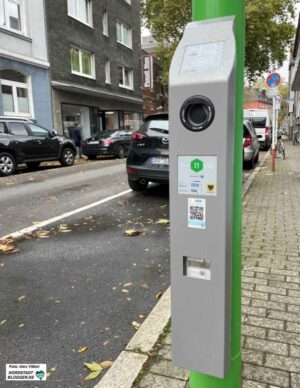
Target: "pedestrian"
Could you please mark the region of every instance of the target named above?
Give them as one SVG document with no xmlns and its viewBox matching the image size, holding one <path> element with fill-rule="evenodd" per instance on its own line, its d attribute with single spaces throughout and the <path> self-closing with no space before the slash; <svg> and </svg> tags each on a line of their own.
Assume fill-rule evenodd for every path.
<svg viewBox="0 0 300 388">
<path fill-rule="evenodd" d="M 81 146 L 82 138 L 82 130 L 78 122 L 74 122 L 74 126 L 69 127 L 68 131 L 69 133 L 70 138 L 73 140 L 77 149 L 77 155 L 80 157 L 78 158 L 82 158 L 82 144 Z"/>
</svg>

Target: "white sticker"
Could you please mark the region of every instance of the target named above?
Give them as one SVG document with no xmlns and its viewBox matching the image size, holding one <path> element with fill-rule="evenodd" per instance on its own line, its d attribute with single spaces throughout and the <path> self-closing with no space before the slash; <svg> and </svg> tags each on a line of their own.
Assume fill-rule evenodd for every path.
<svg viewBox="0 0 300 388">
<path fill-rule="evenodd" d="M 211 271 L 210 269 L 206 269 L 191 267 L 190 266 L 187 270 L 187 276 L 192 278 L 196 278 L 204 280 L 211 280 Z"/>
<path fill-rule="evenodd" d="M 6 381 L 46 381 L 46 377 L 47 373 L 46 368 L 46 364 L 6 364 Z"/>
<path fill-rule="evenodd" d="M 188 201 L 188 228 L 206 229 L 206 201 L 205 199 L 195 198 L 189 198 Z"/>
<path fill-rule="evenodd" d="M 222 56 L 223 56 L 224 41 L 220 41 L 218 42 L 208 43 L 197 45 L 192 45 L 186 46 L 183 60 L 181 68 L 181 73 L 198 73 L 204 71 L 211 70 L 217 68 L 221 65 Z"/>
<path fill-rule="evenodd" d="M 217 156 L 178 156 L 178 194 L 198 195 L 213 196 L 217 195 Z"/>
</svg>

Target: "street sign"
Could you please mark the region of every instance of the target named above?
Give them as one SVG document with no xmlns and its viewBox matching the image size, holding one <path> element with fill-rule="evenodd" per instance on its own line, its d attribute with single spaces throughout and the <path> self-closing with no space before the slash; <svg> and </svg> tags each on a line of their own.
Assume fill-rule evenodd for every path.
<svg viewBox="0 0 300 388">
<path fill-rule="evenodd" d="M 271 97 L 276 97 L 278 95 L 279 91 L 278 87 L 270 87 L 268 90 L 268 96 Z"/>
<path fill-rule="evenodd" d="M 281 82 L 281 77 L 279 73 L 271 73 L 267 78 L 266 82 L 269 88 L 271 88 L 279 86 Z"/>
</svg>

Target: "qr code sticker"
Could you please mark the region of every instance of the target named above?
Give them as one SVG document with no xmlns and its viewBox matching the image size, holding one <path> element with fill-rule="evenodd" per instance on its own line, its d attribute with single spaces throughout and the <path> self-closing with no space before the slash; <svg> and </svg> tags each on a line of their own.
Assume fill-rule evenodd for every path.
<svg viewBox="0 0 300 388">
<path fill-rule="evenodd" d="M 200 206 L 191 206 L 190 209 L 190 219 L 192 220 L 196 220 L 203 221 L 204 219 L 204 207 Z"/>
<path fill-rule="evenodd" d="M 188 201 L 188 228 L 206 229 L 206 203 L 205 199 L 197 198 L 189 198 Z"/>
</svg>

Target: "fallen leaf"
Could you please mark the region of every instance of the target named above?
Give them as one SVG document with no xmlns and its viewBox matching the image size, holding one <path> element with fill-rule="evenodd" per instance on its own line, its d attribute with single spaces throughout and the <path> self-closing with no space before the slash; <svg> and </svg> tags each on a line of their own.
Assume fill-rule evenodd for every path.
<svg viewBox="0 0 300 388">
<path fill-rule="evenodd" d="M 118 205 L 124 206 L 129 204 L 128 201 L 120 200 L 118 203 Z"/>
<path fill-rule="evenodd" d="M 160 206 L 161 209 L 163 209 L 167 207 L 167 205 L 164 205 Z"/>
<path fill-rule="evenodd" d="M 160 299 L 162 295 L 162 292 L 158 292 L 155 296 L 156 299 Z"/>
<path fill-rule="evenodd" d="M 170 223 L 169 219 L 158 219 L 160 220 L 156 221 L 156 224 L 169 224 Z"/>
<path fill-rule="evenodd" d="M 78 353 L 82 353 L 87 351 L 88 349 L 86 346 L 84 347 L 82 347 L 77 350 Z"/>
<path fill-rule="evenodd" d="M 102 366 L 98 363 L 94 362 L 90 363 L 84 363 L 84 364 L 88 370 L 92 371 L 90 372 L 94 372 L 101 371 L 102 370 Z"/>
<path fill-rule="evenodd" d="M 129 291 L 126 289 L 125 289 L 120 290 L 124 293 L 128 293 Z"/>
<path fill-rule="evenodd" d="M 136 230 L 132 229 L 129 229 L 131 230 L 126 230 L 124 233 L 125 236 L 127 236 L 131 237 L 143 235 L 144 233 L 145 232 Z"/>
<path fill-rule="evenodd" d="M 23 295 L 18 298 L 16 299 L 20 302 L 23 301 L 26 297 L 26 295 Z"/>
<path fill-rule="evenodd" d="M 140 286 L 143 288 L 148 289 L 149 287 L 150 286 L 146 283 L 145 283 Z"/>
<path fill-rule="evenodd" d="M 124 288 L 129 287 L 133 284 L 131 283 L 125 283 L 123 286 Z"/>
<path fill-rule="evenodd" d="M 113 364 L 113 362 L 111 361 L 104 361 L 100 363 L 100 364 L 102 368 L 108 368 L 112 366 Z"/>
<path fill-rule="evenodd" d="M 17 252 L 19 249 L 18 250 L 15 246 L 15 242 L 13 238 L 10 237 L 3 239 L 0 239 L 0 254 L 1 252 L 5 254 Z"/>
<path fill-rule="evenodd" d="M 2 325 L 6 323 L 7 322 L 6 318 L 4 321 L 3 319 L 0 323 L 0 325 Z"/>
<path fill-rule="evenodd" d="M 24 322 L 23 324 L 22 322 L 21 325 L 20 323 L 18 327 L 20 327 L 20 328 L 25 326 Z"/>
<path fill-rule="evenodd" d="M 106 346 L 109 342 L 109 340 L 106 340 L 103 344 L 103 346 Z"/>
<path fill-rule="evenodd" d="M 87 377 L 86 376 L 84 380 L 92 380 L 98 377 L 101 373 L 102 369 L 100 370 L 95 372 L 91 372 Z"/>
<path fill-rule="evenodd" d="M 39 230 L 35 232 L 34 237 L 41 238 L 49 238 L 49 233 L 51 232 L 44 230 Z"/>
<path fill-rule="evenodd" d="M 133 327 L 137 330 L 140 328 L 141 324 L 135 321 L 133 321 L 132 324 Z"/>
<path fill-rule="evenodd" d="M 145 319 L 147 317 L 142 314 L 140 314 L 139 317 L 141 319 Z"/>
</svg>

